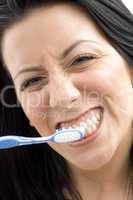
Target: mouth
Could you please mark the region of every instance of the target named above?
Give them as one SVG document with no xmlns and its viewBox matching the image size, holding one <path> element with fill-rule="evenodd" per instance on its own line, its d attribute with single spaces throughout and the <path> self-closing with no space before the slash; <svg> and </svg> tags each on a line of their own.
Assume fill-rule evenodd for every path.
<svg viewBox="0 0 133 200">
<path fill-rule="evenodd" d="M 103 112 L 103 108 L 101 107 L 96 107 L 91 109 L 90 109 L 87 111 L 83 113 L 83 114 L 76 118 L 71 120 L 58 123 L 56 127 L 57 131 L 58 129 L 69 128 L 74 128 L 80 130 L 85 133 L 85 138 L 80 141 L 87 139 L 86 138 L 93 136 L 96 131 L 98 130 L 102 120 Z M 73 142 L 76 143 L 78 142 Z"/>
</svg>

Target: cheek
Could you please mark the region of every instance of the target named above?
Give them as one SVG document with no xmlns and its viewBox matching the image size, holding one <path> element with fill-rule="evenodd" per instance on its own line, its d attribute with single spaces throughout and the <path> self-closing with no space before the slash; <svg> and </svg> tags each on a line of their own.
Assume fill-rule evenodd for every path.
<svg viewBox="0 0 133 200">
<path fill-rule="evenodd" d="M 96 96 L 102 98 L 107 95 L 113 95 L 111 94 L 116 93 L 117 89 L 120 89 L 118 88 L 114 88 L 114 85 L 112 84 L 115 80 L 115 85 L 117 85 L 117 87 L 121 87 L 117 84 L 117 79 L 111 71 L 101 68 L 101 69 L 93 71 L 89 71 L 82 73 L 76 77 L 77 87 L 80 88 L 81 92 L 82 90 L 84 95 L 85 94 L 87 97 L 89 92 L 90 95 L 88 96 L 95 96 L 94 94 L 98 95 Z"/>
<path fill-rule="evenodd" d="M 41 136 L 52 134 L 51 133 L 51 132 L 49 128 L 48 129 L 47 117 L 46 113 L 47 107 L 42 103 L 43 101 L 42 97 L 40 92 L 33 92 L 35 93 L 30 93 L 26 95 L 23 95 L 20 101 L 23 109 L 30 123 L 30 125 L 35 127 Z"/>
<path fill-rule="evenodd" d="M 45 99 L 45 94 L 42 94 L 41 90 L 37 91 L 31 92 L 28 92 L 22 95 L 20 101 L 24 110 L 28 116 L 36 114 L 37 115 L 41 114 L 41 113 L 46 111 L 48 107 L 44 99 Z"/>
<path fill-rule="evenodd" d="M 33 115 L 38 113 L 37 112 L 37 111 L 41 101 L 41 98 L 37 95 L 39 94 L 32 93 L 28 93 L 30 94 L 22 95 L 22 96 L 21 100 L 20 100 L 24 111 L 28 117 L 28 118 Z"/>
<path fill-rule="evenodd" d="M 133 116 L 132 112 L 133 108 L 133 91 L 130 78 L 129 77 L 127 72 L 126 71 L 124 66 L 119 68 L 116 66 L 111 66 L 111 65 L 107 68 L 105 64 L 103 66 L 105 65 L 105 67 L 102 67 L 98 70 L 85 72 L 80 74 L 77 78 L 77 84 L 81 91 L 84 91 L 84 93 L 87 98 L 89 93 L 89 98 L 95 99 L 97 103 L 99 100 L 101 104 L 105 105 L 105 104 L 109 106 L 110 108 L 111 109 L 116 111 L 114 112 L 118 112 L 126 117 L 129 116 L 130 118 Z"/>
</svg>

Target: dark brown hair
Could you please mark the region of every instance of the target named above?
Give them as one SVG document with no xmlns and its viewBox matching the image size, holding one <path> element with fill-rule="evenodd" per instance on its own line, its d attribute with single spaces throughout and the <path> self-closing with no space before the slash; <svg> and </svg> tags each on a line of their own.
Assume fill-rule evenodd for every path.
<svg viewBox="0 0 133 200">
<path fill-rule="evenodd" d="M 0 200 L 8 200 L 12 199 L 23 200 L 66 200 L 63 191 L 67 191 L 73 200 L 81 199 L 80 195 L 72 185 L 66 163 L 63 157 L 61 156 L 46 144 L 39 145 L 28 146 L 7 150 L 0 150 Z M 131 66 L 133 66 L 133 16 L 120 0 L 74 0 L 75 3 L 85 8 L 100 28 L 112 43 L 112 44 Z M 29 125 L 28 121 L 16 97 L 14 88 L 6 91 L 3 96 L 2 90 L 9 85 L 13 87 L 13 83 L 1 61 L 0 74 L 0 89 L 1 93 L 0 110 L 0 135 L 13 134 L 26 136 L 28 132 L 29 136 L 38 136 L 37 131 Z M 1 37 L 5 30 L 24 17 L 32 9 L 46 5 L 46 3 L 53 2 L 55 3 L 59 1 L 33 0 L 1 0 L 0 5 L 0 29 Z M 2 101 L 3 97 L 8 106 L 4 105 Z M 17 106 L 10 106 L 12 105 L 19 105 Z M 133 157 L 131 152 L 131 158 Z"/>
</svg>

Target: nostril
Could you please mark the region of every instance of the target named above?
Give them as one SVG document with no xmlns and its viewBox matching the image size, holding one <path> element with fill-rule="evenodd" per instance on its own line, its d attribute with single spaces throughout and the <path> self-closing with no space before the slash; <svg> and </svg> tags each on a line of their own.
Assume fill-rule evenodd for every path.
<svg viewBox="0 0 133 200">
<path fill-rule="evenodd" d="M 71 100 L 71 102 L 73 102 L 77 101 L 78 98 L 77 97 L 73 97 Z"/>
</svg>

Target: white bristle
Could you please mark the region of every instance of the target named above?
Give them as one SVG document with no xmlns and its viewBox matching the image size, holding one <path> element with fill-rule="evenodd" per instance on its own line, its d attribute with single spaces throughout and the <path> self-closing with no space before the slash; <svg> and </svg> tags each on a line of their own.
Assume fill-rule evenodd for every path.
<svg viewBox="0 0 133 200">
<path fill-rule="evenodd" d="M 77 131 L 67 130 L 63 132 L 58 134 L 55 136 L 54 141 L 57 143 L 68 143 L 73 142 L 77 140 L 80 140 L 82 137 L 79 131 Z"/>
</svg>

